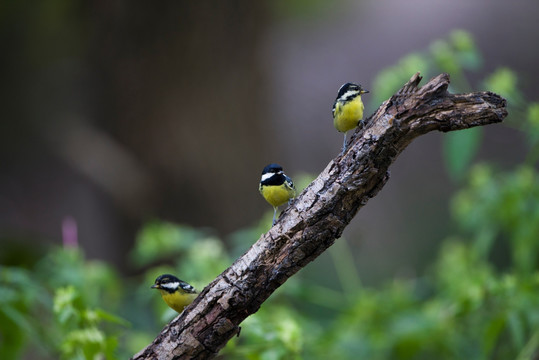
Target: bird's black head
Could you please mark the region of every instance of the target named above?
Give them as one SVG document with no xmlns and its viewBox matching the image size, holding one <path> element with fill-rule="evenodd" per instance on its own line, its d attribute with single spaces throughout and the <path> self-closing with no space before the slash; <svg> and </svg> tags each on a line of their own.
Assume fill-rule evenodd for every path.
<svg viewBox="0 0 539 360">
<path fill-rule="evenodd" d="M 283 171 L 282 167 L 280 165 L 272 163 L 263 168 L 262 175 L 267 174 L 273 174 L 278 173 Z"/>
<path fill-rule="evenodd" d="M 280 185 L 284 183 L 286 179 L 286 177 L 281 166 L 277 164 L 269 164 L 263 169 L 260 184 L 263 185 Z"/>
<path fill-rule="evenodd" d="M 356 96 L 359 94 L 363 93 L 364 91 L 361 86 L 362 85 L 351 83 L 344 83 L 340 88 L 337 95 L 337 99 L 339 99 L 344 96 L 348 93 L 348 94 Z"/>
<path fill-rule="evenodd" d="M 173 275 L 169 274 L 163 274 L 156 278 L 154 285 L 150 287 L 156 289 L 161 289 L 165 290 L 169 292 L 173 292 L 176 291 L 182 282 L 183 281 L 179 279 Z"/>
</svg>

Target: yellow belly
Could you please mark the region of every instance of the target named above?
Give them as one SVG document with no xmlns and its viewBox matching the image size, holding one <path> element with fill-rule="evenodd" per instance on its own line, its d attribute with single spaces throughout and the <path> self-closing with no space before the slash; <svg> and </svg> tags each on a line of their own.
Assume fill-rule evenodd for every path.
<svg viewBox="0 0 539 360">
<path fill-rule="evenodd" d="M 358 126 L 359 122 L 363 117 L 364 105 L 361 99 L 361 96 L 357 96 L 356 98 L 349 102 L 343 105 L 342 103 L 337 103 L 335 108 L 334 119 L 334 125 L 336 129 L 340 132 L 346 132 Z"/>
<path fill-rule="evenodd" d="M 275 207 L 280 206 L 284 204 L 295 195 L 295 191 L 284 184 L 279 186 L 263 186 L 259 189 L 261 193 L 268 203 Z"/>
<path fill-rule="evenodd" d="M 179 313 L 181 313 L 187 305 L 189 305 L 195 299 L 198 294 L 176 292 L 172 294 L 164 290 L 160 290 L 163 299 L 167 304 L 167 305 Z"/>
</svg>

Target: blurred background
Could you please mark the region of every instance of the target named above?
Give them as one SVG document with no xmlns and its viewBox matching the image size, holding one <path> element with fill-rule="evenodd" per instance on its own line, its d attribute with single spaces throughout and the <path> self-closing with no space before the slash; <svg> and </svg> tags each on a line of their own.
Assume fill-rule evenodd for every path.
<svg viewBox="0 0 539 360">
<path fill-rule="evenodd" d="M 59 242 L 62 219 L 71 215 L 78 224 L 80 242 L 89 257 L 103 258 L 125 268 L 125 254 L 142 222 L 155 217 L 215 229 L 222 235 L 254 223 L 268 207 L 256 190 L 262 168 L 269 162 L 279 162 L 291 176 L 303 172 L 317 174 L 338 154 L 341 136 L 333 129 L 330 110 L 340 84 L 353 80 L 372 90 L 374 76 L 407 54 L 423 50 L 456 28 L 470 30 L 483 54 L 480 76 L 504 64 L 523 76 L 522 87 L 525 93 L 538 93 L 536 45 L 539 41 L 536 20 L 539 4 L 520 0 L 510 5 L 502 1 L 415 1 L 404 4 L 398 1 L 281 2 L 248 4 L 241 2 L 170 2 L 157 6 L 147 3 L 55 1 L 34 3 L 5 1 L 2 7 L 2 87 L 0 221 L 3 241 Z M 352 224 L 346 235 L 363 237 L 362 261 L 387 261 L 379 271 L 391 266 L 412 267 L 436 247 L 436 240 L 447 228 L 447 198 L 453 187 L 443 167 L 439 134 L 430 134 L 412 144 L 391 169 L 393 178 Z M 500 159 L 509 164 L 523 157 L 518 136 L 502 126 L 489 127 L 479 156 Z M 369 115 L 380 105 L 369 95 L 364 97 Z"/>
<path fill-rule="evenodd" d="M 35 2 L 5 0 L 0 2 L 1 71 L 0 170 L 0 262 L 6 266 L 30 268 L 55 245 L 74 245 L 83 250 L 85 259 L 99 261 L 118 273 L 117 278 L 142 280 L 139 276 L 153 263 L 133 260 L 129 254 L 151 224 L 181 224 L 217 238 L 230 256 L 215 273 L 204 274 L 211 280 L 268 228 L 272 210 L 256 190 L 263 166 L 276 161 L 302 188 L 339 153 L 343 136 L 334 130 L 330 111 L 338 89 L 345 82 L 359 82 L 372 93 L 363 96 L 368 116 L 418 70 L 427 79 L 445 70 L 452 75 L 452 91 L 492 90 L 506 96 L 520 118 L 458 136 L 432 133 L 415 140 L 390 169 L 391 177 L 385 188 L 362 209 L 345 232 L 346 246 L 339 255 L 324 254 L 305 274 L 320 285 L 332 285 L 338 272 L 331 257 L 351 255 L 350 261 L 363 285 L 376 286 L 394 278 L 415 278 L 428 269 L 443 240 L 456 229 L 450 206 L 454 194 L 465 186 L 473 163 L 485 163 L 500 171 L 513 169 L 530 157 L 530 136 L 518 122 L 535 111 L 527 102 L 538 99 L 539 5 L 537 1 L 466 0 L 358 1 L 222 1 L 128 2 L 47 0 Z M 501 245 L 492 251 L 495 266 L 508 266 L 507 248 Z M 170 258 L 152 264 L 172 263 Z M 151 284 L 153 273 L 143 280 Z"/>
</svg>

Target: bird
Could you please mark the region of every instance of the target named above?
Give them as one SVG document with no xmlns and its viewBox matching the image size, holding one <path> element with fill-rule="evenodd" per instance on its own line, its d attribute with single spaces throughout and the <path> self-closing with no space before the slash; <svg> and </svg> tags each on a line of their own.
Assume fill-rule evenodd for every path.
<svg viewBox="0 0 539 360">
<path fill-rule="evenodd" d="M 259 190 L 261 194 L 268 203 L 273 206 L 274 212 L 272 226 L 276 224 L 276 215 L 278 207 L 284 204 L 296 196 L 296 191 L 292 180 L 284 173 L 282 168 L 280 165 L 272 163 L 264 167 L 263 169 L 259 186 Z"/>
<path fill-rule="evenodd" d="M 158 289 L 163 299 L 168 306 L 179 313 L 197 297 L 197 292 L 194 287 L 187 283 L 170 274 L 163 274 L 156 278 L 155 283 L 150 287 L 153 289 Z"/>
<path fill-rule="evenodd" d="M 361 85 L 352 83 L 345 83 L 340 88 L 332 108 L 332 112 L 334 123 L 334 127 L 340 132 L 344 132 L 344 138 L 342 152 L 343 155 L 346 148 L 346 132 L 363 124 L 363 119 L 364 105 L 361 98 L 361 95 L 369 92 L 361 87 Z"/>
</svg>

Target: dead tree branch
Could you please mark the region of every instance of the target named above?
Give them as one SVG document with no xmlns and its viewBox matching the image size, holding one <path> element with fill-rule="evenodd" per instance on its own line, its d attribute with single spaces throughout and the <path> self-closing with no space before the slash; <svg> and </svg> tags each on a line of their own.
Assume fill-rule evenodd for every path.
<svg viewBox="0 0 539 360">
<path fill-rule="evenodd" d="M 264 301 L 290 277 L 313 260 L 334 243 L 361 207 L 381 189 L 389 178 L 388 167 L 413 139 L 430 131 L 437 130 L 445 132 L 501 122 L 507 114 L 505 99 L 490 92 L 479 92 L 463 94 L 448 94 L 449 76 L 445 74 L 438 75 L 422 87 L 417 87 L 421 79 L 418 72 L 393 96 L 382 104 L 372 116 L 366 120 L 366 126 L 356 132 L 345 154 L 332 160 L 322 172 L 295 200 L 281 216 L 278 222 L 245 253 L 203 290 L 199 297 L 184 312 L 165 327 L 152 344 L 133 357 L 133 359 L 211 359 L 238 332 L 239 324 L 247 317 L 256 312 Z"/>
</svg>

